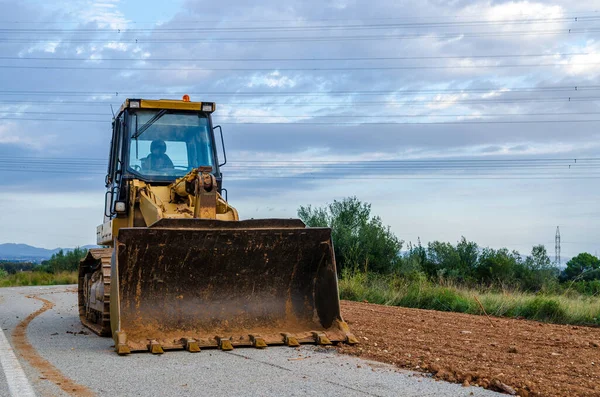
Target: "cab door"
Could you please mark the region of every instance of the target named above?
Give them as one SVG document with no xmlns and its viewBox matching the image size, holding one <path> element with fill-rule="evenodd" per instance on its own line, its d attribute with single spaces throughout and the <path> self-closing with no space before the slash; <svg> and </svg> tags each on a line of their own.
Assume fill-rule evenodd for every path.
<svg viewBox="0 0 600 397">
<path fill-rule="evenodd" d="M 106 222 L 114 218 L 116 215 L 114 208 L 115 201 L 118 200 L 122 192 L 122 181 L 124 163 L 123 158 L 124 136 L 125 127 L 124 122 L 125 117 L 122 111 L 118 117 L 113 120 L 113 130 L 110 148 L 108 168 L 105 180 L 105 185 L 107 189 L 105 197 L 105 204 L 104 221 Z"/>
</svg>

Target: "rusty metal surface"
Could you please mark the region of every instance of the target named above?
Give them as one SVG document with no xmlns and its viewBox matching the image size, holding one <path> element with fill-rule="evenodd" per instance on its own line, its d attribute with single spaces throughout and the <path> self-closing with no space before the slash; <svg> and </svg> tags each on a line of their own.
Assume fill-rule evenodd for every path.
<svg viewBox="0 0 600 397">
<path fill-rule="evenodd" d="M 256 219 L 237 221 L 227 221 L 207 219 L 179 219 L 163 218 L 149 226 L 153 228 L 182 229 L 215 230 L 260 229 L 306 229 L 305 224 L 299 219 Z M 316 228 L 312 228 L 309 230 L 316 230 Z"/>
<path fill-rule="evenodd" d="M 163 219 L 151 228 L 126 228 L 119 231 L 116 252 L 117 264 L 113 266 L 113 295 L 119 295 L 119 307 L 111 313 L 114 328 L 132 351 L 154 349 L 158 343 L 164 349 L 186 348 L 186 341 L 193 340 L 201 347 L 218 347 L 226 340 L 233 346 L 256 346 L 258 340 L 267 344 L 282 344 L 291 338 L 303 342 L 318 342 L 320 337 L 325 336 L 332 341 L 345 341 L 350 334 L 340 315 L 336 270 L 329 228 L 298 228 L 303 223 L 292 220 L 266 220 L 231 222 L 191 219 L 185 220 Z M 264 229 L 279 224 L 280 228 Z"/>
<path fill-rule="evenodd" d="M 195 192 L 194 209 L 194 218 L 209 219 L 216 219 L 217 203 L 217 183 L 215 178 L 212 174 L 212 167 L 200 167 L 199 170 L 201 172 L 197 177 L 194 188 Z"/>
</svg>

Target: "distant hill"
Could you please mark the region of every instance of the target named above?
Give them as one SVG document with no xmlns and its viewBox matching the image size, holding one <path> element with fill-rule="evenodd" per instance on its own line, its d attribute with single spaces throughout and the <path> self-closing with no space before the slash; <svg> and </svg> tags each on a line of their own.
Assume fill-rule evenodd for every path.
<svg viewBox="0 0 600 397">
<path fill-rule="evenodd" d="M 48 249 L 36 247 L 25 244 L 6 243 L 4 244 L 0 244 L 0 260 L 7 261 L 23 261 L 40 262 L 49 258 L 60 250 L 69 251 L 74 248 L 62 248 Z M 88 245 L 80 247 L 86 249 L 98 247 L 95 245 Z"/>
</svg>

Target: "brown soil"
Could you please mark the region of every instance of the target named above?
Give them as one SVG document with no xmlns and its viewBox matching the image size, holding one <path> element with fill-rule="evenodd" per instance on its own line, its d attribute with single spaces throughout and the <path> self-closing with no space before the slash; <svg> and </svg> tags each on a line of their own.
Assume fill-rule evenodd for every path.
<svg viewBox="0 0 600 397">
<path fill-rule="evenodd" d="M 394 364 L 403 368 L 433 373 L 436 378 L 465 384 L 478 385 L 495 390 L 526 396 L 600 396 L 600 329 L 585 327 L 546 324 L 530 321 L 479 316 L 342 301 L 342 314 L 361 344 L 354 346 L 340 346 L 340 350 L 345 353 Z"/>
<path fill-rule="evenodd" d="M 84 386 L 78 384 L 65 376 L 54 366 L 38 354 L 34 347 L 29 342 L 26 335 L 26 331 L 29 324 L 34 318 L 48 310 L 52 309 L 54 304 L 48 300 L 35 296 L 27 296 L 31 298 L 44 302 L 42 308 L 31 314 L 17 325 L 12 335 L 13 344 L 18 353 L 24 358 L 35 368 L 41 373 L 42 379 L 46 379 L 54 383 L 69 395 L 87 397 L 92 397 L 96 395 L 93 392 Z"/>
</svg>

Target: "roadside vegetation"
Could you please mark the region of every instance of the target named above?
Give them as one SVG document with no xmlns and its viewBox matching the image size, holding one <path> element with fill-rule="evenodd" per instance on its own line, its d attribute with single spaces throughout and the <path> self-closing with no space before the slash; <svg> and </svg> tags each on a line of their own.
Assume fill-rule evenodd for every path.
<svg viewBox="0 0 600 397">
<path fill-rule="evenodd" d="M 534 246 L 528 256 L 505 248 L 497 249 L 482 247 L 464 237 L 455 244 L 435 241 L 423 246 L 420 241 L 406 244 L 397 238 L 378 216 L 371 216 L 371 206 L 352 197 L 319 208 L 299 207 L 298 215 L 309 226 L 331 226 L 340 280 L 339 284 L 341 298 L 380 304 L 476 314 L 486 313 L 490 315 L 529 319 L 562 324 L 600 325 L 600 260 L 589 253 L 582 253 L 570 260 L 565 269 L 560 269 L 552 263 L 543 244 Z"/>
<path fill-rule="evenodd" d="M 78 263 L 88 252 L 84 249 L 77 248 L 66 252 L 62 250 L 55 254 L 48 260 L 44 261 L 40 264 L 20 262 L 0 262 L 0 287 L 31 286 L 77 284 L 77 275 Z"/>
</svg>

